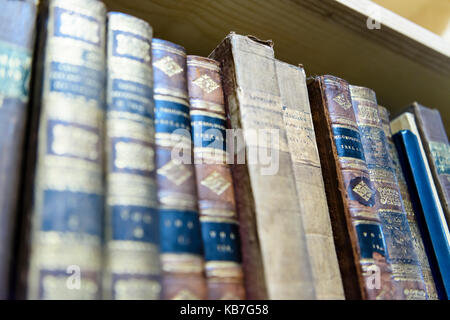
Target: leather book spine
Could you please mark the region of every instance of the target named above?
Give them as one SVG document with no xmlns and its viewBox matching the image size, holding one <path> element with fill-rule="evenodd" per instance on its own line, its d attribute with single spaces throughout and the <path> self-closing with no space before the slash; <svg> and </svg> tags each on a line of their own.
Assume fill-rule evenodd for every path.
<svg viewBox="0 0 450 320">
<path fill-rule="evenodd" d="M 106 157 L 106 214 L 105 241 L 106 255 L 103 290 L 105 299 L 140 299 L 151 300 L 159 298 L 161 289 L 159 281 L 160 268 L 159 257 L 159 228 L 156 179 L 155 154 L 154 106 L 153 95 L 153 77 L 151 55 L 152 28 L 144 21 L 122 13 L 110 12 L 108 16 L 107 36 L 108 42 L 107 46 L 106 133 L 105 145 Z"/>
<path fill-rule="evenodd" d="M 411 197 L 409 193 L 407 184 L 402 171 L 399 161 L 398 154 L 392 139 L 392 134 L 390 126 L 389 111 L 384 107 L 378 106 L 379 115 L 382 122 L 383 129 L 386 137 L 387 145 L 391 162 L 396 175 L 401 195 L 401 199 L 408 221 L 410 227 L 413 244 L 422 270 L 423 278 L 426 288 L 428 299 L 435 300 L 438 298 L 429 262 L 425 250 L 423 241 L 420 232 L 416 216 L 417 213 L 414 210 L 411 201 Z"/>
<path fill-rule="evenodd" d="M 236 212 L 233 184 L 230 167 L 227 163 L 226 142 L 226 121 L 220 64 L 214 60 L 197 56 L 187 56 L 187 75 L 190 104 L 190 111 L 192 134 L 194 145 L 193 149 L 201 227 L 204 250 L 206 277 L 208 285 L 208 299 L 240 300 L 245 299 L 245 292 L 243 284 L 243 274 L 241 262 L 241 252 L 239 234 L 239 225 Z"/>
<path fill-rule="evenodd" d="M 0 226 L 0 301 L 11 297 L 10 288 L 13 284 L 10 280 L 14 271 L 14 255 L 16 222 L 18 218 L 18 201 L 24 201 L 20 195 L 25 138 L 27 127 L 29 92 L 29 85 L 36 32 L 35 27 L 37 12 L 37 4 L 32 1 L 12 1 L 0 0 L 0 128 L 2 135 L 0 142 Z"/>
<path fill-rule="evenodd" d="M 384 299 L 388 300 L 394 297 L 391 266 L 387 260 L 387 252 L 381 222 L 375 207 L 375 191 L 370 179 L 360 135 L 353 110 L 349 87 L 347 81 L 331 76 L 322 76 L 316 78 L 308 87 L 312 113 L 330 213 L 346 298 L 351 299 Z"/>
<path fill-rule="evenodd" d="M 398 151 L 401 165 L 412 196 L 412 202 L 415 210 L 418 214 L 419 225 L 428 255 L 434 278 L 438 295 L 441 300 L 448 300 L 450 296 L 450 273 L 448 267 L 450 264 L 450 242 L 449 231 L 438 204 L 432 186 L 433 182 L 426 167 L 426 157 L 423 155 L 417 135 L 409 129 L 394 130 L 393 139 Z M 414 121 L 414 117 L 411 113 L 411 121 Z"/>
<path fill-rule="evenodd" d="M 103 150 L 105 67 L 105 31 L 106 9 L 101 2 L 89 0 L 51 0 L 47 2 L 48 16 L 46 31 L 45 54 L 42 62 L 43 68 L 42 81 L 42 95 L 35 107 L 41 110 L 37 146 L 37 159 L 34 190 L 30 261 L 28 276 L 28 299 L 98 299 L 101 295 L 102 229 L 104 198 Z"/>
<path fill-rule="evenodd" d="M 350 86 L 353 107 L 358 125 L 367 165 L 369 170 L 370 177 L 376 192 L 375 201 L 378 214 L 382 222 L 383 232 L 387 244 L 388 258 L 392 267 L 394 283 L 396 291 L 394 299 L 426 299 L 427 297 L 421 269 L 412 240 L 412 236 L 405 210 L 402 203 L 400 191 L 395 173 L 388 153 L 386 139 L 378 111 L 378 106 L 375 92 L 368 88 L 356 86 Z"/>
<path fill-rule="evenodd" d="M 221 62 L 223 74 L 223 84 L 229 128 L 233 128 L 233 137 L 226 140 L 232 144 L 233 160 L 232 171 L 240 229 L 245 284 L 247 299 L 315 299 L 314 281 L 310 266 L 304 229 L 296 189 L 290 154 L 284 126 L 282 104 L 277 78 L 274 52 L 269 42 L 259 40 L 253 37 L 243 36 L 231 33 L 222 42 L 209 57 Z"/>
<path fill-rule="evenodd" d="M 309 102 L 304 69 L 277 60 L 276 64 L 278 79 L 283 105 L 283 115 L 296 183 L 296 188 L 307 240 L 309 256 L 314 277 L 315 292 L 318 299 L 335 300 L 344 298 L 344 292 L 334 243 L 333 236 L 319 158 Z"/>
<path fill-rule="evenodd" d="M 192 156 L 189 101 L 187 85 L 187 74 L 186 53 L 183 47 L 164 40 L 152 39 L 154 86 L 155 114 L 156 160 L 160 223 L 160 243 L 162 275 L 162 299 L 207 299 L 207 290 L 204 269 L 203 248 L 200 221 L 198 210 L 195 169 L 192 163 Z"/>
<path fill-rule="evenodd" d="M 415 102 L 410 109 L 415 115 L 416 123 L 418 128 L 433 177 L 434 182 L 442 205 L 448 226 L 450 227 L 450 146 L 444 125 L 440 114 L 438 110 L 428 108 Z"/>
</svg>

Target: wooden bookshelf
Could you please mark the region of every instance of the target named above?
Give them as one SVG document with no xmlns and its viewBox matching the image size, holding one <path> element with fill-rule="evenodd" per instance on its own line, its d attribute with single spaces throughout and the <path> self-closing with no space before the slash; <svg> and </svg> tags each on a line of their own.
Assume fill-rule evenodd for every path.
<svg viewBox="0 0 450 320">
<path fill-rule="evenodd" d="M 367 0 L 149 0 L 104 0 L 109 10 L 119 11 L 135 15 L 148 21 L 154 28 L 155 37 L 166 39 L 184 46 L 190 54 L 207 56 L 230 31 L 257 36 L 262 39 L 274 40 L 276 57 L 293 64 L 303 64 L 308 75 L 323 74 L 332 74 L 346 79 L 353 84 L 370 87 L 376 91 L 379 103 L 387 107 L 393 115 L 400 111 L 411 102 L 415 100 L 427 106 L 439 109 L 441 113 L 448 132 L 450 133 L 450 45 L 440 37 L 413 23 Z M 378 13 L 377 18 L 381 23 L 381 29 L 367 29 L 367 19 L 374 13 L 374 7 Z"/>
</svg>

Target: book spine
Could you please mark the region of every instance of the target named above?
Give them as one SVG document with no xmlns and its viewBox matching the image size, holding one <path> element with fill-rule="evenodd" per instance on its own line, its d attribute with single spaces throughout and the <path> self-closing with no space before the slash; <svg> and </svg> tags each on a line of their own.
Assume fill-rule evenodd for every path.
<svg viewBox="0 0 450 320">
<path fill-rule="evenodd" d="M 15 234 L 19 195 L 24 147 L 28 110 L 27 105 L 29 98 L 29 83 L 35 39 L 35 25 L 37 13 L 37 6 L 34 2 L 0 0 L 0 52 L 0 128 L 2 135 L 0 142 L 0 206 L 1 210 L 0 221 L 0 300 L 10 298 L 10 280 L 14 271 L 12 267 Z"/>
<path fill-rule="evenodd" d="M 210 57 L 222 63 L 227 116 L 230 120 L 228 126 L 233 129 L 233 138 L 226 141 L 236 141 L 236 151 L 232 170 L 240 227 L 244 273 L 247 299 L 315 299 L 314 284 L 307 249 L 305 234 L 303 227 L 283 118 L 281 97 L 277 79 L 273 48 L 267 42 L 231 33 L 214 51 Z"/>
<path fill-rule="evenodd" d="M 106 257 L 104 281 L 104 299 L 158 299 L 161 291 L 159 280 L 159 229 L 155 161 L 155 143 L 152 56 L 151 50 L 152 28 L 144 21 L 122 13 L 108 12 L 107 78 L 106 139 L 105 144 L 107 169 L 106 174 Z"/>
<path fill-rule="evenodd" d="M 433 177 L 446 219 L 448 227 L 450 225 L 450 146 L 446 132 L 442 120 L 441 116 L 438 110 L 425 107 L 417 103 L 414 103 L 410 110 L 414 112 L 417 125 L 423 144 L 432 173 Z"/>
<path fill-rule="evenodd" d="M 245 292 L 243 284 L 243 273 L 241 263 L 241 252 L 239 234 L 239 226 L 236 212 L 233 183 L 230 168 L 227 162 L 228 157 L 226 151 L 226 122 L 220 65 L 216 60 L 195 56 L 187 56 L 187 75 L 190 104 L 190 111 L 192 134 L 194 145 L 193 149 L 200 218 L 204 250 L 206 276 L 208 284 L 208 298 L 215 300 L 222 299 L 229 300 L 234 299 L 238 300 L 245 299 Z"/>
<path fill-rule="evenodd" d="M 306 77 L 303 68 L 277 61 L 276 65 L 279 85 L 283 104 L 283 116 L 292 160 L 298 198 L 305 230 L 317 298 L 329 300 L 344 299 L 344 292 L 336 253 L 321 169 L 310 108 L 306 83 Z"/>
<path fill-rule="evenodd" d="M 395 174 L 396 174 L 401 195 L 402 203 L 406 213 L 411 232 L 413 244 L 422 269 L 423 278 L 426 288 L 428 299 L 435 300 L 438 298 L 429 262 L 426 253 L 416 217 L 416 213 L 413 208 L 411 201 L 411 197 L 409 193 L 407 184 L 402 171 L 399 161 L 398 154 L 392 139 L 392 134 L 390 126 L 389 111 L 385 108 L 381 106 L 378 106 L 379 114 L 383 127 L 386 138 L 388 150 Z"/>
<path fill-rule="evenodd" d="M 387 259 L 387 252 L 381 222 L 375 207 L 375 192 L 369 174 L 360 135 L 352 107 L 349 85 L 346 81 L 332 76 L 323 76 L 315 79 L 308 87 L 314 124 L 321 162 L 330 213 L 345 292 L 347 299 L 393 299 L 392 269 Z"/>
<path fill-rule="evenodd" d="M 447 300 L 450 296 L 450 274 L 448 267 L 450 264 L 450 252 L 449 231 L 440 211 L 439 206 L 432 188 L 432 181 L 425 164 L 427 159 L 423 155 L 418 138 L 412 131 L 400 129 L 392 136 L 398 152 L 401 165 L 412 196 L 412 202 L 414 209 L 418 214 L 419 225 L 429 259 L 435 281 L 437 292 L 440 299 Z"/>
<path fill-rule="evenodd" d="M 421 268 L 413 245 L 411 232 L 405 210 L 402 204 L 400 191 L 395 173 L 389 155 L 382 125 L 379 115 L 375 92 L 367 88 L 355 86 L 350 86 L 353 107 L 361 136 L 362 143 L 370 177 L 376 191 L 375 200 L 377 211 L 382 222 L 383 232 L 387 244 L 388 258 L 392 267 L 394 283 L 396 291 L 395 299 L 427 299 Z"/>
<path fill-rule="evenodd" d="M 162 276 L 162 299 L 206 299 L 207 295 L 206 281 L 204 275 L 204 264 L 202 238 L 198 210 L 195 171 L 192 161 L 191 136 L 187 82 L 186 50 L 180 46 L 164 40 L 153 39 L 152 45 L 154 84 L 157 180 L 160 221 L 160 229 Z"/>
<path fill-rule="evenodd" d="M 104 199 L 103 166 L 103 142 L 105 67 L 105 31 L 106 9 L 101 2 L 89 0 L 49 0 L 48 5 L 48 17 L 46 35 L 45 54 L 43 62 L 42 93 L 40 105 L 35 107 L 41 109 L 37 146 L 37 159 L 34 192 L 30 266 L 28 276 L 28 299 L 99 299 L 101 292 L 102 223 Z"/>
</svg>

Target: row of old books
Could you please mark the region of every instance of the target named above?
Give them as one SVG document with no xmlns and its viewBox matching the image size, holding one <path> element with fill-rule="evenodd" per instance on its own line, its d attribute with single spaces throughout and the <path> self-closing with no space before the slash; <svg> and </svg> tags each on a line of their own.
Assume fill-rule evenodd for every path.
<svg viewBox="0 0 450 320">
<path fill-rule="evenodd" d="M 52 0 L 38 1 L 0 0 L 0 125 L 3 135 L 0 139 L 0 298 L 61 299 L 448 299 L 450 290 L 450 238 L 449 234 L 450 156 L 448 140 L 438 111 L 416 104 L 390 122 L 388 110 L 378 105 L 375 92 L 329 75 L 307 79 L 303 68 L 276 60 L 271 42 L 230 33 L 208 57 L 189 56 L 183 47 L 154 37 L 149 23 L 124 13 L 108 12 L 102 2 L 94 0 Z"/>
</svg>

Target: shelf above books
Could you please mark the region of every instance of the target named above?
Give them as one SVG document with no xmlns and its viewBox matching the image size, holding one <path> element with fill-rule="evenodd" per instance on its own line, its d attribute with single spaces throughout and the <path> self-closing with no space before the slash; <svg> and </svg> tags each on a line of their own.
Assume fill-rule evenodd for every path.
<svg viewBox="0 0 450 320">
<path fill-rule="evenodd" d="M 268 0 L 264 1 L 252 0 L 242 1 L 232 0 L 220 1 L 198 0 L 173 1 L 159 0 L 104 0 L 109 10 L 116 10 L 135 15 L 146 20 L 153 26 L 156 37 L 163 38 L 183 45 L 190 54 L 208 55 L 223 38 L 231 31 L 243 34 L 250 34 L 263 39 L 270 39 L 274 41 L 277 58 L 293 64 L 303 64 L 308 75 L 323 74 L 332 74 L 346 79 L 352 83 L 372 88 L 376 91 L 379 103 L 387 107 L 394 116 L 414 100 L 426 105 L 440 110 L 447 130 L 450 131 L 450 113 L 446 111 L 450 103 L 450 43 L 446 43 L 438 36 L 411 22 L 367 0 Z M 375 18 L 382 24 L 380 29 L 367 29 L 368 16 Z"/>
</svg>

